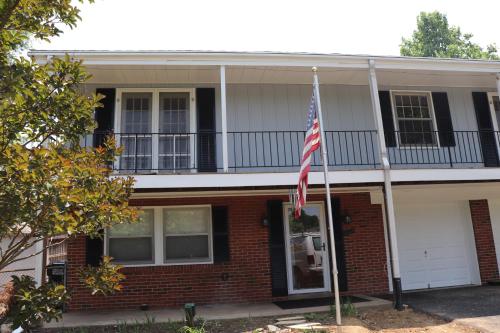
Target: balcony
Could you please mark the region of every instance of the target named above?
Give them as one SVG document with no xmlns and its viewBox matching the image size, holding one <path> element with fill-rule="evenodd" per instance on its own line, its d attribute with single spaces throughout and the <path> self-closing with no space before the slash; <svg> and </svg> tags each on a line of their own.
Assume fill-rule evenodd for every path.
<svg viewBox="0 0 500 333">
<path fill-rule="evenodd" d="M 199 132 L 197 133 L 114 133 L 115 140 L 123 149 L 122 154 L 113 165 L 113 169 L 119 174 L 181 174 L 201 172 L 223 172 L 222 132 Z M 431 168 L 478 168 L 486 166 L 498 166 L 498 151 L 500 140 L 500 133 L 492 131 L 416 132 L 397 132 L 386 134 L 392 137 L 387 140 L 389 161 L 392 169 Z M 227 133 L 228 172 L 233 173 L 266 172 L 298 172 L 300 165 L 305 131 L 240 131 Z M 373 170 L 381 168 L 377 131 L 373 130 L 347 130 L 343 131 L 325 131 L 326 143 L 328 151 L 328 166 L 330 170 Z M 84 145 L 99 144 L 109 133 L 96 133 L 86 138 Z M 311 165 L 313 171 L 320 171 L 322 166 L 320 152 L 316 151 L 312 156 Z"/>
</svg>

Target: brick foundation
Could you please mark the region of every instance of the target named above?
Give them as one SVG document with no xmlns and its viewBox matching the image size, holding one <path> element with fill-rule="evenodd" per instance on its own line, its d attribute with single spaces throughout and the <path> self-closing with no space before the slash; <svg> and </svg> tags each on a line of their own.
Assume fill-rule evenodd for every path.
<svg viewBox="0 0 500 333">
<path fill-rule="evenodd" d="M 493 279 L 498 279 L 499 275 L 495 247 L 488 203 L 486 199 L 482 200 L 473 200 L 469 201 L 470 210 L 475 240 L 477 255 L 479 266 L 481 281 L 483 283 Z"/>
<path fill-rule="evenodd" d="M 150 199 L 133 200 L 131 204 L 145 206 L 191 205 L 198 204 L 227 205 L 229 209 L 229 234 L 231 258 L 230 262 L 219 264 L 137 267 L 129 267 L 122 269 L 126 277 L 123 291 L 108 297 L 94 296 L 79 282 L 78 271 L 85 263 L 85 238 L 72 240 L 68 245 L 68 286 L 73 294 L 69 306 L 69 310 L 135 308 L 142 304 L 148 304 L 152 307 L 177 306 L 187 302 L 194 302 L 199 304 L 214 303 L 249 302 L 272 302 L 269 252 L 268 243 L 268 228 L 261 225 L 262 218 L 266 213 L 266 200 L 276 199 L 289 200 L 284 196 L 243 196 L 241 197 Z M 381 205 L 371 205 L 369 193 L 340 194 L 342 210 L 351 216 L 353 224 L 343 225 L 346 231 L 345 242 L 346 260 L 348 275 L 349 294 L 375 294 L 388 292 L 388 283 L 382 212 Z M 323 195 L 310 196 L 310 201 L 324 201 Z M 229 275 L 227 280 L 222 278 L 223 273 Z"/>
</svg>

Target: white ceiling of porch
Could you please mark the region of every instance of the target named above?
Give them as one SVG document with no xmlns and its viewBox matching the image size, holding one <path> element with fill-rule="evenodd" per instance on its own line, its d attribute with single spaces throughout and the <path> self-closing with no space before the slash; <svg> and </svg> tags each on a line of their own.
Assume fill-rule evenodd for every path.
<svg viewBox="0 0 500 333">
<path fill-rule="evenodd" d="M 93 76 L 90 82 L 96 84 L 135 85 L 210 84 L 220 84 L 219 70 L 218 66 L 171 66 L 149 65 L 90 65 L 86 68 Z M 393 70 L 386 69 L 377 71 L 378 86 L 406 86 L 471 87 L 495 88 L 495 75 L 490 73 L 459 72 L 439 71 Z M 312 84 L 312 79 L 311 69 L 306 67 L 255 67 L 231 66 L 226 68 L 226 84 Z M 321 85 L 322 84 L 368 85 L 368 69 L 324 68 L 319 68 L 318 74 Z"/>
</svg>

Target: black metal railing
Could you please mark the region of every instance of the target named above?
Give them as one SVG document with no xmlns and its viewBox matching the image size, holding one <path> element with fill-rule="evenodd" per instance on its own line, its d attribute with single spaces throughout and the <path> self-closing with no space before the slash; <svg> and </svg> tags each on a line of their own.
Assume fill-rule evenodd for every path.
<svg viewBox="0 0 500 333">
<path fill-rule="evenodd" d="M 121 153 L 113 165 L 114 170 L 125 173 L 155 173 L 159 172 L 178 173 L 201 171 L 210 171 L 215 172 L 223 167 L 217 163 L 217 143 L 221 143 L 220 132 L 176 133 L 117 133 L 101 132 L 85 137 L 84 146 L 96 146 L 102 144 L 107 136 L 113 135 L 117 146 L 121 147 Z"/>
<path fill-rule="evenodd" d="M 218 172 L 223 170 L 222 143 L 222 132 L 199 132 L 197 133 L 113 133 L 117 144 L 122 147 L 122 153 L 113 166 L 116 171 L 126 173 L 157 173 Z M 500 132 L 489 131 L 415 132 L 386 132 L 388 146 L 389 162 L 393 168 L 461 168 L 483 166 L 498 166 L 498 149 L 500 141 Z M 286 172 L 296 172 L 300 167 L 306 131 L 231 131 L 227 133 L 228 155 L 229 172 L 267 172 L 271 171 Z M 355 170 L 380 168 L 380 161 L 377 130 L 354 130 L 352 131 L 326 131 L 325 136 L 328 155 L 328 165 L 330 170 Z M 96 133 L 85 138 L 84 145 L 100 145 L 109 133 Z M 312 155 L 311 165 L 313 170 L 319 171 L 322 163 L 319 150 Z"/>
<path fill-rule="evenodd" d="M 489 151 L 496 155 L 498 141 L 500 137 L 498 132 L 490 131 L 457 131 L 449 132 L 437 131 L 415 132 L 406 132 L 396 131 L 392 133 L 386 133 L 387 142 L 393 142 L 392 147 L 388 147 L 389 161 L 391 166 L 400 167 L 408 166 L 415 167 L 417 166 L 426 167 L 430 166 L 459 168 L 479 166 L 485 164 L 485 155 Z"/>
<path fill-rule="evenodd" d="M 228 132 L 229 167 L 236 171 L 277 168 L 283 171 L 290 170 L 295 170 L 300 167 L 306 131 L 245 131 L 243 132 Z M 378 153 L 377 131 L 373 130 L 359 130 L 357 131 L 325 131 L 325 138 L 328 151 L 328 167 L 333 168 L 376 168 L 380 163 Z M 311 164 L 313 168 L 321 166 L 321 156 L 318 149 L 312 156 Z"/>
</svg>

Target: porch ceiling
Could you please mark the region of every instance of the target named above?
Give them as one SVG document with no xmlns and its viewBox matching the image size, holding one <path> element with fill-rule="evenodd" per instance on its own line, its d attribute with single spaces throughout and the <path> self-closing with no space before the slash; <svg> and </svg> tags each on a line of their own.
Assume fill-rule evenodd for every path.
<svg viewBox="0 0 500 333">
<path fill-rule="evenodd" d="M 143 84 L 156 85 L 187 84 L 211 84 L 218 85 L 220 81 L 219 66 L 137 65 L 87 65 L 87 70 L 93 75 L 89 83 L 98 84 L 131 85 Z M 495 89 L 495 74 L 491 73 L 435 71 L 388 69 L 378 69 L 377 74 L 379 86 L 425 86 L 448 87 L 478 87 Z M 226 84 L 312 84 L 311 68 L 307 67 L 230 66 L 226 67 Z M 320 84 L 368 85 L 368 73 L 367 69 L 325 68 L 319 67 L 319 74 Z"/>
<path fill-rule="evenodd" d="M 333 54 L 257 52 L 180 51 L 162 51 L 62 50 L 31 50 L 28 54 L 40 63 L 46 63 L 52 57 L 60 57 L 67 54 L 76 59 L 81 59 L 94 76 L 92 82 L 102 84 L 218 84 L 220 80 L 218 66 L 226 65 L 227 84 L 251 83 L 268 84 L 310 84 L 312 78 L 310 70 L 312 66 L 318 66 L 321 84 L 367 85 L 368 60 L 373 60 L 377 69 L 379 86 L 438 86 L 495 88 L 495 74 L 500 72 L 500 61 L 495 61 L 384 56 Z"/>
</svg>

